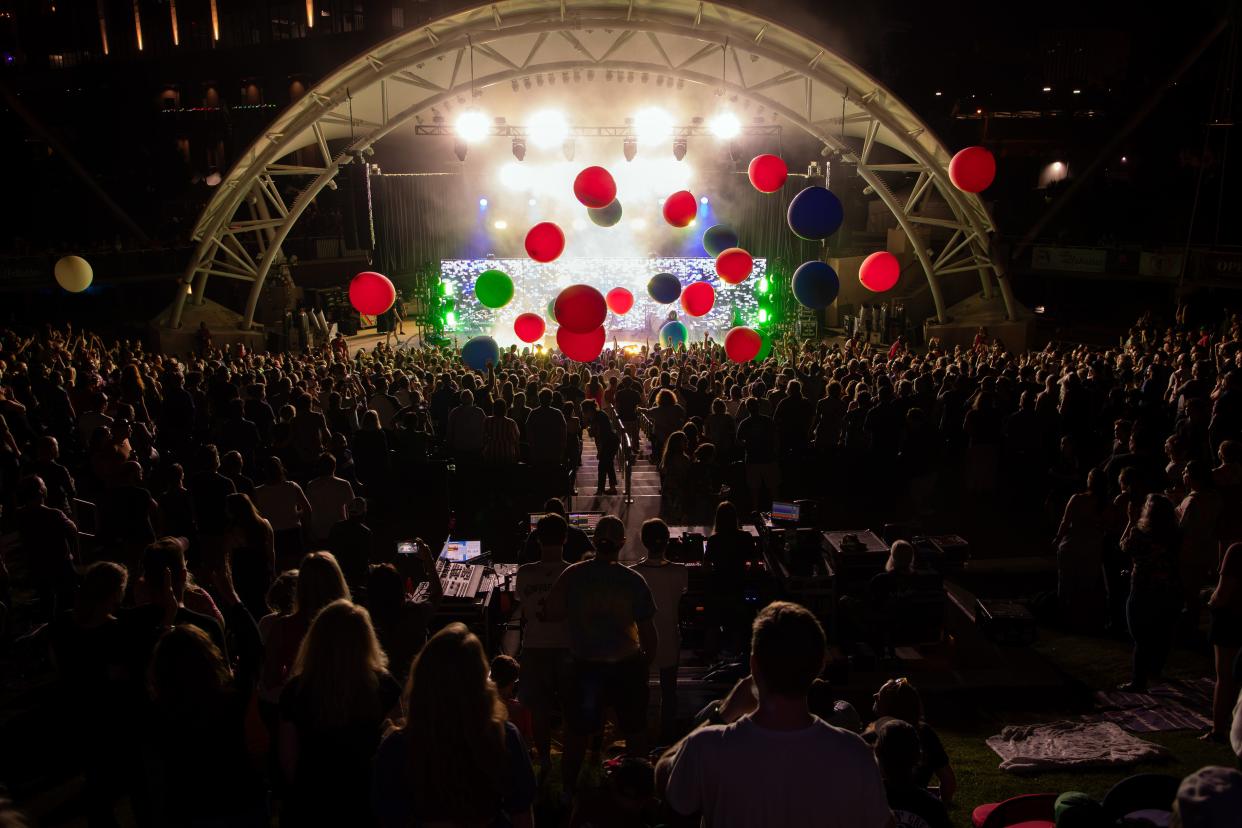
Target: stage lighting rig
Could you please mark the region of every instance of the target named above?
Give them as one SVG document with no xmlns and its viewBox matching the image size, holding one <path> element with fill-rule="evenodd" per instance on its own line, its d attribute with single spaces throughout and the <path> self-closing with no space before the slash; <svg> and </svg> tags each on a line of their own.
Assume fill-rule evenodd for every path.
<svg viewBox="0 0 1242 828">
<path fill-rule="evenodd" d="M 568 122 L 564 114 L 556 110 L 543 110 L 532 115 L 527 125 L 529 138 L 539 149 L 551 149 L 562 145 L 569 136 L 569 127 Z"/>
<path fill-rule="evenodd" d="M 672 149 L 674 158 L 678 161 L 683 160 L 686 154 L 688 146 L 687 142 L 685 138 L 676 138 L 673 142 Z"/>
<path fill-rule="evenodd" d="M 633 137 L 626 137 L 623 141 L 623 153 L 624 157 L 627 162 L 633 161 L 636 156 L 638 145 L 637 140 Z"/>
<path fill-rule="evenodd" d="M 514 137 L 512 140 L 512 152 L 515 158 L 519 161 L 523 161 L 526 156 L 526 152 L 527 148 L 525 139 L 521 137 Z"/>
<path fill-rule="evenodd" d="M 733 139 L 741 133 L 742 125 L 736 115 L 729 111 L 723 111 L 714 116 L 709 122 L 708 126 L 713 135 L 723 140 Z"/>
<path fill-rule="evenodd" d="M 467 144 L 475 144 L 487 137 L 490 126 L 488 117 L 482 112 L 476 109 L 463 111 L 457 118 L 455 124 L 455 130 L 458 137 Z"/>
<path fill-rule="evenodd" d="M 572 162 L 574 159 L 576 148 L 575 140 L 572 138 L 567 138 L 562 145 L 562 151 L 566 161 Z"/>
<path fill-rule="evenodd" d="M 657 107 L 647 107 L 636 112 L 633 119 L 636 136 L 640 144 L 647 145 L 656 145 L 672 137 L 674 127 L 672 117 L 667 111 Z"/>
<path fill-rule="evenodd" d="M 463 138 L 457 137 L 454 141 L 454 152 L 459 162 L 465 162 L 468 151 L 468 144 Z"/>
</svg>

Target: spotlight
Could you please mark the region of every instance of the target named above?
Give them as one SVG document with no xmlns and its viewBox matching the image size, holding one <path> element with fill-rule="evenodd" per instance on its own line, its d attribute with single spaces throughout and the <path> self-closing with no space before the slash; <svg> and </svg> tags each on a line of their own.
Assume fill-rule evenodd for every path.
<svg viewBox="0 0 1242 828">
<path fill-rule="evenodd" d="M 573 138 L 567 138 L 562 145 L 562 151 L 566 161 L 572 162 L 574 159 L 576 147 L 575 142 Z"/>
<path fill-rule="evenodd" d="M 536 147 L 543 149 L 550 149 L 562 144 L 568 136 L 569 130 L 568 123 L 563 113 L 555 110 L 543 110 L 532 115 L 527 124 L 529 137 Z"/>
<path fill-rule="evenodd" d="M 497 230 L 506 230 L 508 226 L 507 222 L 504 220 L 498 220 L 494 222 L 493 227 Z"/>
<path fill-rule="evenodd" d="M 485 209 L 488 207 L 489 203 L 488 199 L 484 197 L 479 199 L 479 206 L 481 209 Z"/>
<path fill-rule="evenodd" d="M 523 161 L 526 155 L 526 142 L 524 138 L 516 137 L 512 139 L 512 152 L 515 158 L 519 161 Z"/>
<path fill-rule="evenodd" d="M 464 162 L 467 156 L 468 148 L 466 141 L 460 138 L 455 138 L 454 143 L 454 152 L 459 162 Z"/>
<path fill-rule="evenodd" d="M 673 143 L 673 152 L 674 158 L 678 161 L 684 160 L 687 150 L 687 141 L 683 138 L 676 138 Z"/>
<path fill-rule="evenodd" d="M 635 138 L 631 137 L 626 137 L 623 142 L 623 154 L 626 161 L 629 162 L 633 161 L 637 153 L 637 142 Z"/>
<path fill-rule="evenodd" d="M 724 140 L 735 138 L 741 131 L 741 122 L 731 111 L 722 111 L 712 118 L 709 123 L 709 128 L 713 135 Z"/>
<path fill-rule="evenodd" d="M 532 198 L 528 200 L 528 206 L 533 207 L 537 206 L 537 202 L 536 199 Z"/>
<path fill-rule="evenodd" d="M 666 111 L 657 107 L 648 107 L 638 111 L 634 117 L 635 130 L 639 143 L 646 145 L 659 144 L 672 136 L 673 130 L 673 123 L 671 115 Z"/>
<path fill-rule="evenodd" d="M 706 206 L 709 202 L 709 198 L 706 196 L 702 196 L 700 199 L 700 203 Z"/>
<path fill-rule="evenodd" d="M 476 108 L 461 113 L 456 120 L 455 125 L 456 134 L 466 143 L 473 144 L 483 140 L 488 134 L 490 125 L 488 117 Z"/>
</svg>

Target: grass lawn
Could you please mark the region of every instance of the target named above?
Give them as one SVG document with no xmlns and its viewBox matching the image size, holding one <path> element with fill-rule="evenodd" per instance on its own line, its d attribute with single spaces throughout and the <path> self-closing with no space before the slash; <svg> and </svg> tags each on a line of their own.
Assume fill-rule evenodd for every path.
<svg viewBox="0 0 1242 828">
<path fill-rule="evenodd" d="M 1200 741 L 1197 733 L 1184 731 L 1150 734 L 1141 737 L 1168 748 L 1174 757 L 1167 761 L 1146 763 L 1118 770 L 1068 772 L 1020 776 L 998 770 L 999 758 L 984 742 L 987 737 L 998 734 L 1003 726 L 1077 718 L 1084 710 L 1008 710 L 1000 699 L 988 709 L 975 710 L 942 724 L 932 720 L 954 765 L 958 782 L 957 804 L 951 814 L 956 825 L 970 826 L 970 811 L 978 804 L 999 801 L 1018 794 L 1080 790 L 1100 799 L 1114 783 L 1138 772 L 1162 773 L 1181 777 L 1206 765 L 1237 765 L 1229 747 Z M 1036 648 L 1083 688 L 1108 688 L 1128 679 L 1130 645 L 1126 642 L 1064 634 L 1042 628 Z M 1193 678 L 1212 675 L 1208 656 L 1177 648 L 1166 672 L 1171 677 Z"/>
</svg>

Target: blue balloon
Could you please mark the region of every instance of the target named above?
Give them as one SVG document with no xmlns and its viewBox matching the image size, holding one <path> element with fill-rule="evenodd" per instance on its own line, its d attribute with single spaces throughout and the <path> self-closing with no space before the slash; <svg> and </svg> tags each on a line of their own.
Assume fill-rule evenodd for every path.
<svg viewBox="0 0 1242 828">
<path fill-rule="evenodd" d="M 602 227 L 611 227 L 620 222 L 623 213 L 622 206 L 619 199 L 614 199 L 610 204 L 601 208 L 588 208 L 588 214 L 591 221 L 595 224 Z"/>
<path fill-rule="evenodd" d="M 725 250 L 739 246 L 739 238 L 737 233 L 731 228 L 723 224 L 717 224 L 707 229 L 703 234 L 702 243 L 704 249 L 711 257 L 717 257 Z"/>
<path fill-rule="evenodd" d="M 839 277 L 831 266 L 821 261 L 808 261 L 797 268 L 792 279 L 792 291 L 798 302 L 807 308 L 820 309 L 830 306 L 837 297 L 840 287 Z"/>
<path fill-rule="evenodd" d="M 477 336 L 467 341 L 462 348 L 461 355 L 463 363 L 473 370 L 480 371 L 486 371 L 488 361 L 493 365 L 498 365 L 500 358 L 500 349 L 496 341 L 491 336 Z"/>
<path fill-rule="evenodd" d="M 652 299 L 660 304 L 670 304 L 676 301 L 681 295 L 682 287 L 677 277 L 670 273 L 659 273 L 652 277 L 648 284 L 648 292 Z"/>
<path fill-rule="evenodd" d="M 662 348 L 674 348 L 685 344 L 688 336 L 688 331 L 683 323 L 676 321 L 668 321 L 660 328 L 659 335 L 659 342 Z"/>
<path fill-rule="evenodd" d="M 824 240 L 837 231 L 842 224 L 844 216 L 842 204 L 835 194 L 823 187 L 813 186 L 800 191 L 790 202 L 787 214 L 787 220 L 790 228 L 796 235 L 805 240 Z"/>
</svg>

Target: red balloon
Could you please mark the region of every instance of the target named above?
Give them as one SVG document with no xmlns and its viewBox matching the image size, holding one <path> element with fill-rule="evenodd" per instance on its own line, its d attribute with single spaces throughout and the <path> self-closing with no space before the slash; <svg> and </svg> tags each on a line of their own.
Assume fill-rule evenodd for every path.
<svg viewBox="0 0 1242 828">
<path fill-rule="evenodd" d="M 578 333 L 568 330 L 563 326 L 558 329 L 556 337 L 558 347 L 568 358 L 581 362 L 590 362 L 598 358 L 603 349 L 606 338 L 605 330 L 602 325 L 587 333 Z"/>
<path fill-rule="evenodd" d="M 391 281 L 383 275 L 376 272 L 359 272 L 350 282 L 349 291 L 349 298 L 352 306 L 361 313 L 370 316 L 378 316 L 392 307 L 396 298 L 396 291 Z"/>
<path fill-rule="evenodd" d="M 743 363 L 753 360 L 759 353 L 762 347 L 762 336 L 756 331 L 747 327 L 739 326 L 729 330 L 725 337 L 724 344 L 727 357 L 734 362 Z"/>
<path fill-rule="evenodd" d="M 606 295 L 606 302 L 609 308 L 614 314 L 623 315 L 627 313 L 632 307 L 634 303 L 634 296 L 628 289 L 617 287 L 610 290 Z"/>
<path fill-rule="evenodd" d="M 561 327 L 577 333 L 586 333 L 602 325 L 606 318 L 608 308 L 604 297 L 594 288 L 588 285 L 576 284 L 563 289 L 556 298 L 554 306 L 554 316 Z"/>
<path fill-rule="evenodd" d="M 675 227 L 683 228 L 688 226 L 696 217 L 699 205 L 698 201 L 691 192 L 685 190 L 674 193 L 667 198 L 663 206 L 663 215 L 667 223 Z"/>
<path fill-rule="evenodd" d="M 716 271 L 722 280 L 730 284 L 738 284 L 748 278 L 753 269 L 753 259 L 747 251 L 737 247 L 724 250 L 716 259 Z"/>
<path fill-rule="evenodd" d="M 685 287 L 681 295 L 681 304 L 685 312 L 692 317 L 701 317 L 710 311 L 714 305 L 715 293 L 714 289 L 710 283 L 705 281 L 692 283 Z"/>
<path fill-rule="evenodd" d="M 598 166 L 589 166 L 584 169 L 576 176 L 573 187 L 576 198 L 584 205 L 589 208 L 598 209 L 609 206 L 616 197 L 617 193 L 616 183 L 611 175 L 605 168 Z"/>
<path fill-rule="evenodd" d="M 994 180 L 996 169 L 995 158 L 989 150 L 980 146 L 972 146 L 961 150 L 952 157 L 949 167 L 949 175 L 952 182 L 957 188 L 965 192 L 978 193 L 988 188 Z"/>
<path fill-rule="evenodd" d="M 542 222 L 533 226 L 528 232 L 525 239 L 525 248 L 529 256 L 534 260 L 545 263 L 550 262 L 558 258 L 564 250 L 566 241 L 564 233 L 559 226 L 552 222 Z"/>
<path fill-rule="evenodd" d="M 752 159 L 748 168 L 748 177 L 753 186 L 762 193 L 774 193 L 782 188 L 788 178 L 788 171 L 786 163 L 780 157 L 769 154 L 761 154 Z"/>
<path fill-rule="evenodd" d="M 546 327 L 544 320 L 537 314 L 528 312 L 520 315 L 514 320 L 514 331 L 520 340 L 527 343 L 532 343 L 543 337 Z"/>
<path fill-rule="evenodd" d="M 859 279 L 862 285 L 869 290 L 876 292 L 883 292 L 891 289 L 898 283 L 901 268 L 898 259 L 891 253 L 884 251 L 878 251 L 866 257 L 860 266 Z"/>
</svg>

